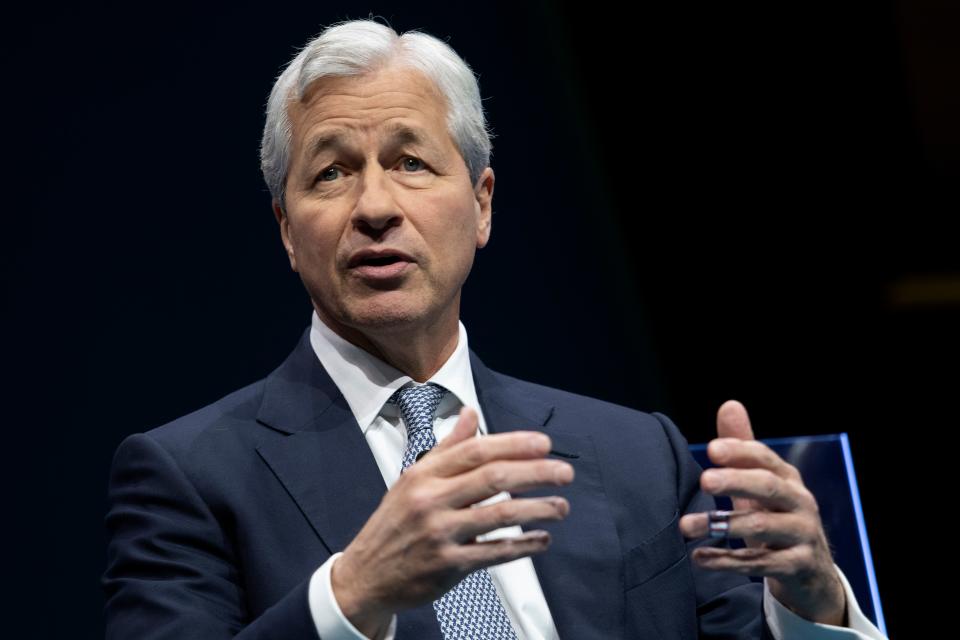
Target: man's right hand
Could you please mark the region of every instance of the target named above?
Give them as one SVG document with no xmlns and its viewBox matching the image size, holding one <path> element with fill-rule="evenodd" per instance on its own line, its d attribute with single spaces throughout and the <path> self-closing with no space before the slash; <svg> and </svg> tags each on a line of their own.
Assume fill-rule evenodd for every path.
<svg viewBox="0 0 960 640">
<path fill-rule="evenodd" d="M 544 459 L 552 446 L 549 437 L 539 432 L 523 431 L 476 437 L 478 419 L 475 409 L 463 408 L 453 432 L 420 461 L 407 468 L 332 568 L 331 585 L 341 611 L 360 632 L 370 637 L 389 624 L 393 613 L 434 601 L 475 570 L 545 551 L 551 542 L 547 531 L 537 530 L 512 538 L 475 542 L 476 536 L 503 527 L 565 518 L 570 506 L 562 497 L 513 499 L 477 507 L 471 506 L 503 491 L 518 492 L 549 485 L 562 486 L 573 481 L 573 467 L 566 462 Z"/>
</svg>

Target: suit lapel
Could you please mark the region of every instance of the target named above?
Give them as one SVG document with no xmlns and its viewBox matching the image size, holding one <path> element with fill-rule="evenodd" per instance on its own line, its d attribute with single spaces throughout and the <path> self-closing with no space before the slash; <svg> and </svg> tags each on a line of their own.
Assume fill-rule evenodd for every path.
<svg viewBox="0 0 960 640">
<path fill-rule="evenodd" d="M 377 464 L 345 400 L 312 351 L 307 332 L 287 361 L 268 378 L 257 421 L 288 434 L 286 438 L 275 438 L 258 447 L 258 452 L 293 498 L 331 554 L 344 549 L 358 532 L 368 517 L 376 508 L 386 489 Z"/>
<path fill-rule="evenodd" d="M 291 355 L 266 381 L 263 399 L 257 421 L 287 436 L 269 440 L 257 448 L 259 454 L 280 481 L 331 554 L 341 551 L 351 542 L 377 507 L 387 490 L 375 459 L 345 399 L 317 358 L 310 343 L 308 329 Z M 397 638 L 439 639 L 441 633 L 431 604 L 398 614 Z"/>
<path fill-rule="evenodd" d="M 523 392 L 507 378 L 486 368 L 476 355 L 471 352 L 471 364 L 479 401 L 490 433 L 524 430 L 542 431 L 551 436 L 553 450 L 578 457 L 565 459 L 574 466 L 575 481 L 564 488 L 551 487 L 525 492 L 524 497 L 560 495 L 570 501 L 571 514 L 561 522 L 538 523 L 522 529 L 541 529 L 551 532 L 551 545 L 545 553 L 534 555 L 532 561 L 560 638 L 600 637 L 622 638 L 624 614 L 622 556 L 618 536 L 603 487 L 593 441 L 588 435 L 560 430 L 557 426 L 563 421 L 552 404 L 533 394 Z"/>
</svg>

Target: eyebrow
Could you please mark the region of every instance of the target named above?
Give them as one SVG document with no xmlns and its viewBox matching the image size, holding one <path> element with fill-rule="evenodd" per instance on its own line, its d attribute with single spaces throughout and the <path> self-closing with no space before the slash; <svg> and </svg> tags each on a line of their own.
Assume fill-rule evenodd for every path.
<svg viewBox="0 0 960 640">
<path fill-rule="evenodd" d="M 417 128 L 402 124 L 394 124 L 388 130 L 388 142 L 392 147 L 407 145 L 419 145 L 434 148 L 429 135 Z M 346 149 L 346 140 L 349 136 L 345 134 L 344 130 L 336 129 L 319 134 L 310 141 L 307 146 L 308 153 L 307 158 L 311 159 L 330 149 Z"/>
</svg>

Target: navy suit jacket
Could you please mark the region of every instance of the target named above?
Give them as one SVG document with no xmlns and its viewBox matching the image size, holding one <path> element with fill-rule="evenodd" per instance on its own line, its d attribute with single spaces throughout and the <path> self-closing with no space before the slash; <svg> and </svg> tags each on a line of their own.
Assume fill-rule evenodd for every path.
<svg viewBox="0 0 960 640">
<path fill-rule="evenodd" d="M 109 485 L 108 563 L 104 578 L 108 639 L 317 639 L 306 598 L 310 576 L 331 554 L 344 549 L 377 507 L 386 490 L 379 468 L 344 398 L 313 352 L 307 330 L 287 360 L 266 378 L 162 427 L 126 438 L 116 451 Z M 479 401 L 490 433 L 534 429 L 549 434 L 557 451 L 574 454 L 575 480 L 570 486 L 532 491 L 524 495 L 565 495 L 571 506 L 565 521 L 535 525 L 551 531 L 552 543 L 547 552 L 533 556 L 534 566 L 561 639 L 692 640 L 696 638 L 771 638 L 762 616 L 762 585 L 735 574 L 698 569 L 689 559 L 692 548 L 707 541 L 685 541 L 677 526 L 681 514 L 715 508 L 714 499 L 699 489 L 700 468 L 688 451 L 686 440 L 666 415 L 646 413 L 509 377 L 488 369 L 471 350 L 471 364 Z M 397 640 L 442 639 L 431 604 L 399 613 Z"/>
</svg>

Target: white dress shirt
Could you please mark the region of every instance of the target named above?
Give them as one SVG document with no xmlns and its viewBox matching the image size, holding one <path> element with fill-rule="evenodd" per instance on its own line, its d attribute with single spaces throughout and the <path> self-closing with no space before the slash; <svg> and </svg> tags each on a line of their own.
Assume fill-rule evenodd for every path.
<svg viewBox="0 0 960 640">
<path fill-rule="evenodd" d="M 388 489 L 399 479 L 406 442 L 406 429 L 397 406 L 386 403 L 394 392 L 409 382 L 417 383 L 395 368 L 340 337 L 322 322 L 314 311 L 310 335 L 311 344 L 318 358 L 343 395 L 370 447 Z M 519 640 L 558 640 L 558 634 L 530 558 L 526 557 L 487 568 Z M 810 622 L 794 614 L 775 599 L 764 580 L 763 608 L 767 622 L 776 640 L 800 638 L 815 640 L 886 640 L 885 636 L 862 614 L 845 576 L 837 567 L 847 598 L 849 629 Z M 441 441 L 453 431 L 461 407 L 466 406 L 476 409 L 479 419 L 478 438 L 487 433 L 486 423 L 478 401 L 470 364 L 466 330 L 461 321 L 457 346 L 451 356 L 429 380 L 448 389 L 435 413 L 434 430 L 437 441 Z M 324 640 L 361 640 L 365 638 L 341 612 L 332 591 L 330 572 L 341 552 L 335 554 L 315 571 L 309 583 L 308 602 L 319 636 Z M 501 528 L 477 538 L 481 541 L 522 534 L 521 526 Z M 398 618 L 394 615 L 383 639 L 394 640 Z M 504 492 L 480 504 L 485 504 L 509 498 L 509 494 Z"/>
</svg>

